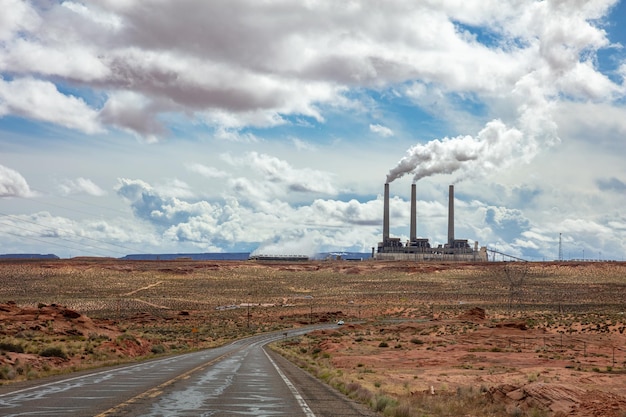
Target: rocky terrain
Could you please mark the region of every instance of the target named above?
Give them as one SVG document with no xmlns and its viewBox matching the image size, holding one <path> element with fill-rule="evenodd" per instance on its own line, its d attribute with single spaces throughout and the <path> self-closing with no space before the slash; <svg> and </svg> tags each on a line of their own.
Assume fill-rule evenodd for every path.
<svg viewBox="0 0 626 417">
<path fill-rule="evenodd" d="M 277 350 L 344 392 L 367 403 L 386 416 L 448 415 L 487 416 L 626 416 L 626 266 L 621 263 L 449 264 L 394 262 L 315 262 L 281 263 L 168 261 L 146 262 L 82 259 L 78 260 L 0 262 L 0 381 L 6 383 L 159 355 L 210 347 L 257 332 L 292 328 L 318 322 L 346 322 L 330 331 L 318 332 L 274 346 Z"/>
<path fill-rule="evenodd" d="M 558 328 L 520 317 L 514 319 L 493 317 L 476 307 L 455 317 L 441 317 L 386 323 L 347 324 L 335 330 L 313 333 L 295 343 L 286 343 L 283 347 L 295 360 L 321 374 L 331 369 L 341 370 L 341 378 L 334 379 L 337 386 L 351 387 L 350 391 L 363 390 L 372 394 L 383 392 L 401 399 L 417 408 L 431 397 L 442 396 L 458 397 L 473 393 L 493 404 L 500 404 L 502 415 L 599 416 L 620 417 L 626 416 L 626 358 L 624 351 L 626 336 L 618 330 L 598 334 L 592 329 L 583 327 L 582 332 L 560 333 Z"/>
<path fill-rule="evenodd" d="M 50 372 L 82 369 L 87 367 L 144 356 L 150 352 L 151 343 L 132 337 L 123 337 L 124 333 L 114 324 L 107 320 L 94 320 L 72 309 L 54 304 L 49 305 L 41 304 L 36 307 L 19 306 L 14 302 L 8 302 L 0 305 L 0 375 L 5 381 L 35 378 Z"/>
</svg>

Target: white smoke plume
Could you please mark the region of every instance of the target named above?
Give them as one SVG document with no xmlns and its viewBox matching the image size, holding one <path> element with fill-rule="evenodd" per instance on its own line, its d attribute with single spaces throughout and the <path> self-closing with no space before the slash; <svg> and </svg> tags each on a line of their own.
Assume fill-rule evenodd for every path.
<svg viewBox="0 0 626 417">
<path fill-rule="evenodd" d="M 414 181 L 436 174 L 450 174 L 460 170 L 471 176 L 478 176 L 490 170 L 504 165 L 515 157 L 516 150 L 520 148 L 524 137 L 523 133 L 515 128 L 507 128 L 503 122 L 497 119 L 490 122 L 474 137 L 468 135 L 451 138 L 437 139 L 424 144 L 418 144 L 408 149 L 407 153 L 387 175 L 387 182 L 390 182 L 412 172 Z"/>
<path fill-rule="evenodd" d="M 506 125 L 501 119 L 491 120 L 475 137 L 468 135 L 433 140 L 425 144 L 418 144 L 408 149 L 406 154 L 388 174 L 386 181 L 389 183 L 407 174 L 413 174 L 413 182 L 422 178 L 438 174 L 451 174 L 458 171 L 460 178 L 480 177 L 499 169 L 505 168 L 515 162 L 529 162 L 542 147 L 549 146 L 559 142 L 556 123 L 552 119 L 552 104 L 548 98 L 549 93 L 541 87 L 541 81 L 532 73 L 518 80 L 512 93 L 519 104 L 517 108 L 518 118 L 516 122 L 519 127 Z"/>
</svg>

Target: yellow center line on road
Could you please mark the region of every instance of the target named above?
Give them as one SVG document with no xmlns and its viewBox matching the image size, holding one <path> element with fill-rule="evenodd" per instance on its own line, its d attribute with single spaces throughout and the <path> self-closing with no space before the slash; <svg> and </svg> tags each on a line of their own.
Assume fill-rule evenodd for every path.
<svg viewBox="0 0 626 417">
<path fill-rule="evenodd" d="M 194 373 L 200 371 L 221 361 L 242 349 L 241 348 L 222 355 L 214 359 L 162 383 L 161 384 L 135 396 L 124 402 L 119 404 L 114 407 L 94 416 L 95 417 L 106 417 L 119 412 L 124 408 L 143 399 L 150 398 L 154 398 L 162 394 L 164 388 L 176 382 L 190 377 Z"/>
</svg>

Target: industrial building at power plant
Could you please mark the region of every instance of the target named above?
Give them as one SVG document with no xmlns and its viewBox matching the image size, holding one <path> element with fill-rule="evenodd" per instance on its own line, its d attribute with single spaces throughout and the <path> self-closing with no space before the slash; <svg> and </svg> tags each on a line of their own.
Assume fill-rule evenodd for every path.
<svg viewBox="0 0 626 417">
<path fill-rule="evenodd" d="M 378 249 L 374 257 L 378 260 L 404 260 L 427 261 L 450 261 L 481 262 L 488 261 L 487 247 L 478 248 L 478 242 L 474 242 L 473 248 L 466 239 L 455 239 L 454 232 L 454 186 L 450 184 L 449 191 L 448 220 L 448 240 L 446 244 L 441 244 L 432 248 L 428 238 L 417 238 L 417 218 L 416 185 L 412 183 L 410 210 L 410 238 L 406 243 L 402 243 L 400 238 L 390 237 L 389 198 L 389 184 L 385 182 L 384 192 L 383 234 L 382 241 L 378 243 Z"/>
</svg>

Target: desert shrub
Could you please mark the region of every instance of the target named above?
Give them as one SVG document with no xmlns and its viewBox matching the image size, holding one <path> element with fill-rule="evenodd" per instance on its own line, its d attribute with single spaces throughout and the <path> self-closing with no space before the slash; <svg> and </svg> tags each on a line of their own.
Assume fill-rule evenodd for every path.
<svg viewBox="0 0 626 417">
<path fill-rule="evenodd" d="M 106 335 L 102 335 L 93 333 L 94 334 L 90 334 L 88 338 L 89 338 L 90 341 L 98 342 L 105 341 L 109 341 L 110 339 L 110 337 Z"/>
<path fill-rule="evenodd" d="M 319 371 L 318 378 L 326 382 L 329 382 L 334 375 L 333 374 L 332 370 L 326 369 L 324 369 Z"/>
<path fill-rule="evenodd" d="M 418 345 L 420 345 L 424 343 L 421 339 L 415 338 L 413 338 L 409 341 L 412 343 Z"/>
<path fill-rule="evenodd" d="M 118 336 L 116 340 L 118 344 L 124 341 L 130 341 L 138 345 L 142 344 L 137 340 L 137 338 L 136 337 L 130 334 L 126 333 L 119 336 Z"/>
<path fill-rule="evenodd" d="M 67 359 L 67 355 L 65 351 L 62 347 L 56 346 L 52 346 L 45 348 L 39 352 L 39 355 L 43 357 L 56 357 L 64 359 Z"/>
<path fill-rule="evenodd" d="M 547 417 L 550 415 L 547 411 L 532 407 L 527 413 L 528 417 Z"/>
<path fill-rule="evenodd" d="M 390 397 L 385 395 L 379 395 L 374 398 L 374 407 L 375 411 L 380 412 L 384 412 L 389 406 L 389 408 L 394 407 L 397 405 L 397 401 Z"/>
<path fill-rule="evenodd" d="M 5 365 L 5 366 L 0 367 L 0 380 L 11 380 L 15 378 L 15 371 L 10 367 Z"/>
<path fill-rule="evenodd" d="M 18 364 L 18 361 L 16 361 L 15 366 L 15 370 L 18 375 L 27 375 L 32 372 L 32 368 L 31 364 L 27 363 L 24 365 Z"/>
<path fill-rule="evenodd" d="M 368 403 L 372 401 L 373 395 L 369 390 L 365 388 L 360 384 L 356 382 L 352 382 L 346 385 L 346 394 L 350 397 L 364 403 Z"/>
<path fill-rule="evenodd" d="M 16 343 L 5 341 L 4 342 L 0 342 L 0 350 L 10 352 L 20 353 L 24 353 L 24 348 L 22 344 L 20 343 Z"/>
<path fill-rule="evenodd" d="M 151 351 L 154 354 L 161 354 L 165 353 L 166 349 L 162 344 L 159 344 L 152 346 Z"/>
<path fill-rule="evenodd" d="M 403 402 L 396 407 L 391 415 L 394 417 L 411 417 L 413 416 L 412 409 L 409 403 Z"/>
<path fill-rule="evenodd" d="M 385 348 L 389 346 L 387 342 L 383 341 L 379 343 L 378 347 Z"/>
<path fill-rule="evenodd" d="M 490 400 L 489 397 L 484 395 L 483 387 L 476 389 L 472 387 L 463 387 L 457 388 L 455 392 L 445 392 L 444 386 L 437 395 L 432 395 L 424 393 L 420 393 L 409 397 L 405 397 L 402 403 L 407 402 L 415 416 L 437 415 L 446 416 L 462 416 L 466 415 L 487 416 L 512 416 L 506 410 L 503 404 L 495 403 Z"/>
</svg>

